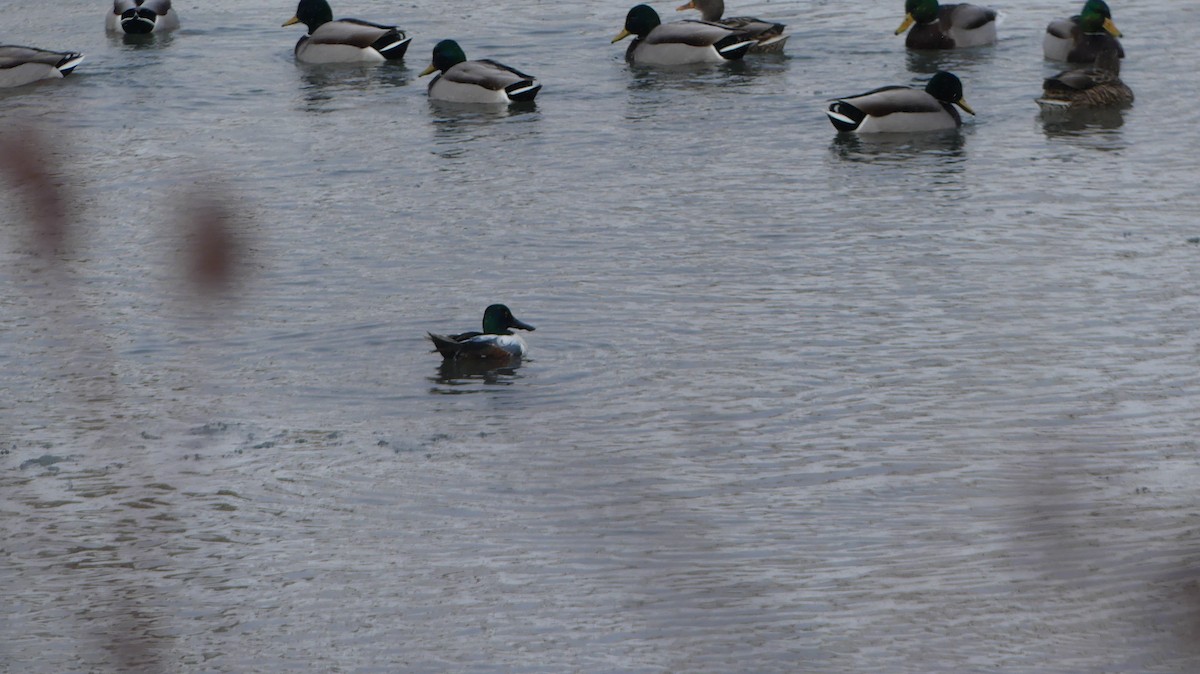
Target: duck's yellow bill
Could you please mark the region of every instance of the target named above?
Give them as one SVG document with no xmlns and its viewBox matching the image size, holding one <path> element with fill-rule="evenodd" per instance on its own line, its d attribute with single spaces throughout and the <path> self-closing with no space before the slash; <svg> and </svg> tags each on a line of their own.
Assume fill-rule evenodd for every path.
<svg viewBox="0 0 1200 674">
<path fill-rule="evenodd" d="M 895 30 L 895 34 L 898 35 L 904 32 L 914 24 L 915 20 L 911 13 L 908 13 L 905 18 L 899 27 Z"/>
<path fill-rule="evenodd" d="M 676 11 L 683 11 L 691 9 L 696 9 L 695 0 L 690 0 L 689 2 L 676 8 Z"/>
<path fill-rule="evenodd" d="M 283 27 L 289 26 L 301 22 L 297 16 L 294 16 L 282 24 Z"/>
<path fill-rule="evenodd" d="M 615 43 L 633 34 L 627 29 L 623 29 L 616 37 L 612 39 L 611 43 Z"/>
<path fill-rule="evenodd" d="M 1110 34 L 1115 37 L 1122 37 L 1122 33 L 1115 25 L 1115 24 L 1111 18 L 1106 18 L 1103 24 L 1103 28 Z"/>
<path fill-rule="evenodd" d="M 966 103 L 965 99 L 960 98 L 956 103 L 961 109 L 968 113 L 972 115 L 976 114 L 974 110 Z"/>
<path fill-rule="evenodd" d="M 436 66 L 431 63 L 428 67 L 423 70 L 419 75 L 419 77 L 423 77 L 433 73 L 437 71 Z"/>
</svg>

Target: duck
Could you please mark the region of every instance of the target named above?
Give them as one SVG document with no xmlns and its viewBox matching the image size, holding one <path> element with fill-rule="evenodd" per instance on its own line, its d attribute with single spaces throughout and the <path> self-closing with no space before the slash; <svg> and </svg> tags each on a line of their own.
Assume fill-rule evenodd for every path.
<svg viewBox="0 0 1200 674">
<path fill-rule="evenodd" d="M 282 25 L 288 26 L 303 22 L 309 32 L 300 38 L 295 47 L 295 58 L 299 61 L 312 64 L 331 63 L 379 63 L 403 58 L 412 39 L 397 27 L 348 18 L 333 20 L 331 8 L 326 0 L 300 0 L 295 15 Z"/>
<path fill-rule="evenodd" d="M 750 47 L 749 53 L 781 53 L 790 35 L 785 34 L 785 24 L 770 22 L 747 16 L 722 18 L 725 9 L 723 0 L 689 0 L 689 2 L 676 8 L 677 11 L 696 10 L 701 11 L 701 21 L 719 24 L 736 31 L 749 33 L 757 42 Z"/>
<path fill-rule="evenodd" d="M 1118 38 L 1123 35 L 1113 21 L 1110 9 L 1104 0 L 1087 0 L 1078 16 L 1053 20 L 1047 27 L 1043 41 L 1043 51 L 1046 59 L 1076 63 L 1094 63 L 1101 52 L 1111 49 L 1116 49 L 1119 58 L 1124 58 L 1124 51 Z"/>
<path fill-rule="evenodd" d="M 172 7 L 171 0 L 114 0 L 112 11 L 108 13 L 106 20 L 106 31 L 110 33 L 123 33 L 129 35 L 140 35 L 173 31 L 181 27 L 178 15 Z"/>
<path fill-rule="evenodd" d="M 994 44 L 997 40 L 996 11 L 985 7 L 964 3 L 941 5 L 935 0 L 905 0 L 906 17 L 894 33 L 898 35 L 908 30 L 906 48 L 921 50 L 964 48 Z"/>
<path fill-rule="evenodd" d="M 77 52 L 60 52 L 31 47 L 15 45 L 2 45 L 0 49 L 0 88 L 16 87 L 45 79 L 59 79 L 67 77 L 84 58 L 82 54 Z"/>
<path fill-rule="evenodd" d="M 961 80 L 956 76 L 946 71 L 937 71 L 922 90 L 901 86 L 887 86 L 854 96 L 836 99 L 825 112 L 838 132 L 917 132 L 956 129 L 963 123 L 955 105 L 973 116 L 975 111 L 964 101 Z"/>
<path fill-rule="evenodd" d="M 625 53 L 626 60 L 637 65 L 672 66 L 707 63 L 718 63 L 741 59 L 757 41 L 749 33 L 706 22 L 687 20 L 663 24 L 657 12 L 646 4 L 639 4 L 630 9 L 627 15 L 624 28 L 611 42 L 615 43 L 631 35 L 636 37 Z"/>
<path fill-rule="evenodd" d="M 445 361 L 460 360 L 484 360 L 504 362 L 522 358 L 529 350 L 521 337 L 512 333 L 509 328 L 531 331 L 535 330 L 534 326 L 517 319 L 505 304 L 492 304 L 485 309 L 482 324 L 482 332 L 467 332 L 451 335 L 442 335 L 428 332 L 428 338 Z"/>
<path fill-rule="evenodd" d="M 1120 54 L 1115 48 L 1110 48 L 1098 54 L 1092 66 L 1088 68 L 1063 71 L 1043 81 L 1043 96 L 1036 101 L 1045 110 L 1117 108 L 1130 106 L 1134 100 L 1134 93 L 1120 78 Z"/>
<path fill-rule="evenodd" d="M 428 85 L 429 99 L 458 103 L 517 103 L 533 101 L 542 86 L 534 77 L 490 59 L 468 61 L 463 50 L 456 41 L 447 39 L 439 42 L 433 47 L 431 64 L 421 73 L 421 77 L 441 71 Z"/>
</svg>

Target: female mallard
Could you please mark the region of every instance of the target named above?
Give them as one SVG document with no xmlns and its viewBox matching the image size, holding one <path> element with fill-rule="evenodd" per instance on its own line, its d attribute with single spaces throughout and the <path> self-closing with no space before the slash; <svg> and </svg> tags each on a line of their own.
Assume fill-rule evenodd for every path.
<svg viewBox="0 0 1200 674">
<path fill-rule="evenodd" d="M 0 46 L 0 88 L 14 87 L 45 79 L 61 79 L 70 73 L 83 60 L 83 55 L 75 52 L 57 52 L 30 47 L 11 45 Z"/>
<path fill-rule="evenodd" d="M 1046 59 L 1079 63 L 1093 63 L 1102 52 L 1115 49 L 1119 58 L 1124 57 L 1124 51 L 1118 39 L 1121 35 L 1113 21 L 1109 7 L 1103 0 L 1087 0 L 1080 14 L 1068 19 L 1055 19 L 1047 27 L 1043 42 L 1044 55 Z"/>
<path fill-rule="evenodd" d="M 906 18 L 895 31 L 897 35 L 912 27 L 906 38 L 906 47 L 912 49 L 945 49 L 962 48 L 994 44 L 997 40 L 996 22 L 997 14 L 994 10 L 970 4 L 952 4 L 939 6 L 938 0 L 905 0 Z"/>
<path fill-rule="evenodd" d="M 453 335 L 442 335 L 427 333 L 436 350 L 446 360 L 483 360 L 506 361 L 525 356 L 528 347 L 521 338 L 511 332 L 509 328 L 533 331 L 534 327 L 515 318 L 509 308 L 502 304 L 494 304 L 487 307 L 483 317 L 482 332 L 469 332 Z"/>
<path fill-rule="evenodd" d="M 535 78 L 510 67 L 488 59 L 467 61 L 463 49 L 453 40 L 442 40 L 433 47 L 431 64 L 422 72 L 421 77 L 437 71 L 441 72 L 429 83 L 428 94 L 431 99 L 459 103 L 508 103 L 533 101 L 542 86 Z"/>
<path fill-rule="evenodd" d="M 611 41 L 617 42 L 631 35 L 637 36 L 626 51 L 626 60 L 639 65 L 670 66 L 704 63 L 716 63 L 741 59 L 756 42 L 752 36 L 747 33 L 700 21 L 682 21 L 662 24 L 658 13 L 648 5 L 640 4 L 628 11 L 623 31 Z"/>
<path fill-rule="evenodd" d="M 781 53 L 789 36 L 784 34 L 785 24 L 769 22 L 749 16 L 722 18 L 724 11 L 724 0 L 691 0 L 687 3 L 676 8 L 678 12 L 693 9 L 700 10 L 702 20 L 711 23 L 717 23 L 733 30 L 747 33 L 755 39 L 756 43 L 749 49 L 750 53 Z"/>
<path fill-rule="evenodd" d="M 1045 109 L 1087 109 L 1125 107 L 1133 104 L 1134 96 L 1132 90 L 1120 80 L 1120 56 L 1116 49 L 1111 48 L 1100 53 L 1091 68 L 1065 71 L 1045 80 L 1043 86 L 1043 96 L 1036 101 Z"/>
<path fill-rule="evenodd" d="M 331 8 L 326 0 L 300 0 L 295 16 L 282 25 L 287 26 L 302 22 L 308 29 L 308 34 L 300 38 L 295 47 L 295 58 L 303 63 L 379 62 L 403 58 L 411 40 L 405 33 L 394 26 L 382 25 L 356 19 L 343 19 L 333 20 Z"/>
<path fill-rule="evenodd" d="M 961 118 L 954 105 L 971 114 L 975 114 L 964 100 L 961 81 L 951 73 L 939 71 L 932 77 L 923 91 L 901 86 L 890 86 L 877 89 L 855 96 L 838 99 L 832 103 L 826 113 L 839 132 L 915 132 L 954 129 L 962 125 Z"/>
<path fill-rule="evenodd" d="M 111 33 L 121 33 L 135 35 L 166 32 L 178 29 L 180 25 L 178 16 L 172 7 L 171 0 L 114 0 L 112 11 L 108 13 L 106 21 L 106 30 Z"/>
</svg>

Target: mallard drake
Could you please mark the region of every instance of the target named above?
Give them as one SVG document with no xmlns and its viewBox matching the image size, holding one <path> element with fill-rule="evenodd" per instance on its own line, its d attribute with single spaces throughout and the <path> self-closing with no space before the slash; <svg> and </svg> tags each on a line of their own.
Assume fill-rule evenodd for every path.
<svg viewBox="0 0 1200 674">
<path fill-rule="evenodd" d="M 542 86 L 535 78 L 510 67 L 489 59 L 468 61 L 461 47 L 453 40 L 442 40 L 433 47 L 432 62 L 419 76 L 424 76 L 441 71 L 428 85 L 428 94 L 431 99 L 459 103 L 508 103 L 533 101 Z"/>
<path fill-rule="evenodd" d="M 1118 38 L 1122 35 L 1114 23 L 1108 5 L 1102 0 L 1087 0 L 1080 14 L 1067 19 L 1055 19 L 1047 27 L 1043 42 L 1044 55 L 1046 59 L 1079 63 L 1094 63 L 1098 55 L 1110 49 L 1116 50 L 1119 58 L 1124 58 L 1124 51 Z"/>
<path fill-rule="evenodd" d="M 1036 100 L 1045 109 L 1088 109 L 1126 107 L 1134 102 L 1134 93 L 1120 78 L 1120 57 L 1116 49 L 1111 48 L 1100 53 L 1090 68 L 1064 71 L 1043 81 L 1043 97 Z"/>
<path fill-rule="evenodd" d="M 114 0 L 112 11 L 108 13 L 106 21 L 106 30 L 111 33 L 121 33 L 135 35 L 166 32 L 178 29 L 180 25 L 178 15 L 172 7 L 171 0 Z"/>
<path fill-rule="evenodd" d="M 997 40 L 996 22 L 997 14 L 995 10 L 966 3 L 941 5 L 935 0 L 905 0 L 906 18 L 895 31 L 897 35 L 907 30 L 906 47 L 912 49 L 945 49 L 962 48 L 994 44 Z"/>
<path fill-rule="evenodd" d="M 507 361 L 524 356 L 527 352 L 527 347 L 521 337 L 512 333 L 509 328 L 533 331 L 534 327 L 515 318 L 509 308 L 502 304 L 493 304 L 486 308 L 482 323 L 482 332 L 468 332 L 452 335 L 441 335 L 433 333 L 427 333 L 437 352 L 441 354 L 445 360 L 482 360 Z"/>
<path fill-rule="evenodd" d="M 402 59 L 412 39 L 395 26 L 383 25 L 356 19 L 343 19 L 333 20 L 331 8 L 326 0 L 300 0 L 294 17 L 285 22 L 283 26 L 301 23 L 307 26 L 308 34 L 300 38 L 295 47 L 295 58 L 304 63 L 375 62 Z"/>
<path fill-rule="evenodd" d="M 637 37 L 626 50 L 626 60 L 639 65 L 670 66 L 704 63 L 715 63 L 741 59 L 756 42 L 748 33 L 730 29 L 720 25 L 699 21 L 680 21 L 663 24 L 655 9 L 640 3 L 628 12 L 623 30 L 612 40 L 613 44 L 631 35 Z"/>
<path fill-rule="evenodd" d="M 958 77 L 948 72 L 940 71 L 933 75 L 924 90 L 901 86 L 890 86 L 877 89 L 855 96 L 836 99 L 825 112 L 838 131 L 863 133 L 880 132 L 916 132 L 954 129 L 962 125 L 961 118 L 954 105 L 971 114 L 975 114 L 963 99 L 962 84 Z"/>
<path fill-rule="evenodd" d="M 75 52 L 57 52 L 37 48 L 13 45 L 0 46 L 0 88 L 14 87 L 45 79 L 61 79 L 70 73 L 83 59 L 83 55 Z"/>
<path fill-rule="evenodd" d="M 722 18 L 725 9 L 723 0 L 690 0 L 689 2 L 676 8 L 678 12 L 693 9 L 700 11 L 702 20 L 711 23 L 717 23 L 733 30 L 747 33 L 755 39 L 756 43 L 750 48 L 749 53 L 781 53 L 789 36 L 784 34 L 785 24 L 770 22 L 747 16 Z"/>
</svg>

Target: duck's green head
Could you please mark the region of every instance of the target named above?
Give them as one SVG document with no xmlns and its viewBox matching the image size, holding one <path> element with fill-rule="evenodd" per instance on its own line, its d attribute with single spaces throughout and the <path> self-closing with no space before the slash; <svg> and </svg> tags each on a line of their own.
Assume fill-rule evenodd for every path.
<svg viewBox="0 0 1200 674">
<path fill-rule="evenodd" d="M 910 28 L 914 23 L 921 24 L 929 23 L 937 20 L 938 16 L 939 4 L 936 0 L 906 0 L 905 5 L 905 9 L 906 15 L 901 25 L 896 29 L 895 34 L 901 34 Z"/>
<path fill-rule="evenodd" d="M 644 4 L 635 5 L 628 13 L 623 31 L 612 40 L 613 44 L 631 35 L 643 38 L 655 28 L 661 24 L 661 20 L 657 12 L 649 6 Z"/>
<path fill-rule="evenodd" d="M 483 333 L 488 334 L 512 334 L 509 328 L 515 328 L 534 332 L 534 327 L 515 318 L 509 308 L 502 304 L 494 304 L 486 307 L 483 319 Z"/>
<path fill-rule="evenodd" d="M 419 76 L 424 76 L 439 71 L 443 72 L 457 64 L 466 61 L 465 53 L 456 41 L 447 39 L 437 43 L 432 50 L 432 62 Z"/>
<path fill-rule="evenodd" d="M 289 26 L 298 23 L 306 24 L 309 35 L 320 26 L 333 20 L 332 10 L 326 0 L 300 0 L 295 15 L 282 25 Z"/>
<path fill-rule="evenodd" d="M 1115 37 L 1121 37 L 1122 33 L 1118 30 L 1113 21 L 1109 7 L 1104 0 L 1087 0 L 1079 16 L 1079 25 L 1085 33 L 1097 33 L 1106 32 Z"/>
<path fill-rule="evenodd" d="M 937 71 L 926 85 L 925 91 L 938 100 L 956 105 L 973 116 L 975 111 L 964 101 L 962 84 L 958 77 L 949 72 Z"/>
</svg>

